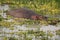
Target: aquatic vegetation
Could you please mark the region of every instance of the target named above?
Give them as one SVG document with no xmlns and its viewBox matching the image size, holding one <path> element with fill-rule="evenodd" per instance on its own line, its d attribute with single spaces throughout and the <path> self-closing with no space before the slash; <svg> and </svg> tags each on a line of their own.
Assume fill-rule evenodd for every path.
<svg viewBox="0 0 60 40">
<path fill-rule="evenodd" d="M 9 40 L 19 40 L 13 37 L 10 37 Z"/>
<path fill-rule="evenodd" d="M 60 35 L 60 30 L 56 30 L 56 35 Z"/>
<path fill-rule="evenodd" d="M 60 0 L 2 0 L 4 1 L 0 0 L 0 5 L 4 6 L 2 5 L 6 3 L 8 4 L 10 9 L 21 8 L 23 7 L 28 8 L 35 11 L 37 14 L 40 14 L 44 16 L 47 16 L 49 18 L 46 20 L 33 20 L 21 18 L 13 18 L 12 16 L 8 15 L 7 14 L 7 18 L 4 18 L 1 16 L 2 12 L 0 9 L 0 39 L 7 40 L 7 39 L 10 40 L 51 40 L 55 39 L 53 40 L 57 39 L 60 40 L 59 37 L 60 37 L 60 22 L 59 24 L 60 16 Z M 49 25 L 50 22 L 50 24 L 54 23 L 55 21 L 59 26 L 51 25 Z M 7 11 L 9 10 L 3 10 L 3 13 Z M 57 36 L 58 34 L 58 38 Z M 57 21 L 58 22 L 56 22 L 56 21 Z M 1 27 L 2 27 L 2 28 L 1 29 Z M 1 31 L 2 31 L 2 32 L 1 33 Z M 2 37 L 4 38 L 1 38 Z"/>
<path fill-rule="evenodd" d="M 3 40 L 7 40 L 7 37 L 4 37 Z"/>
</svg>

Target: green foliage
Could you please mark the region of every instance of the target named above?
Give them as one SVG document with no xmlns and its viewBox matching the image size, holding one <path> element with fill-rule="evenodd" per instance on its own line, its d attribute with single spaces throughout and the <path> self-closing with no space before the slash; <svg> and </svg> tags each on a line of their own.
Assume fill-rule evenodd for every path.
<svg viewBox="0 0 60 40">
<path fill-rule="evenodd" d="M 14 28 L 13 27 L 9 27 L 10 30 L 14 30 Z"/>
<path fill-rule="evenodd" d="M 19 40 L 13 37 L 10 37 L 9 40 Z"/>
<path fill-rule="evenodd" d="M 3 18 L 0 16 L 0 20 L 1 22 Z"/>
<path fill-rule="evenodd" d="M 3 40 L 7 40 L 9 38 L 5 37 L 4 36 Z"/>
<path fill-rule="evenodd" d="M 37 36 L 42 36 L 42 37 L 46 35 L 45 32 L 41 31 L 38 31 L 34 34 Z"/>
<path fill-rule="evenodd" d="M 10 27 L 13 22 L 12 22 L 0 21 L 0 25 L 4 27 Z"/>
<path fill-rule="evenodd" d="M 56 33 L 56 35 L 60 35 L 60 30 L 57 30 Z"/>
<path fill-rule="evenodd" d="M 10 6 L 11 8 L 15 8 L 26 7 L 31 9 L 35 11 L 39 14 L 43 14 L 41 15 L 48 14 L 53 14 L 53 16 L 56 12 L 57 14 L 59 10 L 58 7 L 59 0 L 47 0 L 49 1 L 45 0 L 3 0 L 5 1 L 1 1 L 0 0 L 1 4 L 6 3 L 11 3 Z"/>
<path fill-rule="evenodd" d="M 48 32 L 47 36 L 53 37 L 55 35 L 50 32 Z"/>
<path fill-rule="evenodd" d="M 12 16 L 8 15 L 7 14 L 7 19 L 9 19 L 14 18 Z"/>
</svg>

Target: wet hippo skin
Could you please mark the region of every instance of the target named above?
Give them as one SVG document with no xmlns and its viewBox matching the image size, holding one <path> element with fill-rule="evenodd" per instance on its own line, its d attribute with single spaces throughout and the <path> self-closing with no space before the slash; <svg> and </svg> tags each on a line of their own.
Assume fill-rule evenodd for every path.
<svg viewBox="0 0 60 40">
<path fill-rule="evenodd" d="M 47 18 L 41 15 L 39 15 L 33 11 L 29 9 L 25 8 L 20 8 L 18 9 L 14 9 L 7 12 L 7 14 L 12 16 L 16 18 L 23 18 L 35 20 L 40 20 L 45 19 Z"/>
</svg>

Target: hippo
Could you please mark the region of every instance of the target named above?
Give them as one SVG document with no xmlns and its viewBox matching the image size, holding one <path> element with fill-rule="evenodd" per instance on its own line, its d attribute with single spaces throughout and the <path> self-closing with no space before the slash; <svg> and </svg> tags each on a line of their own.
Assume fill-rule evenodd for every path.
<svg viewBox="0 0 60 40">
<path fill-rule="evenodd" d="M 33 11 L 27 8 L 17 8 L 19 9 L 14 9 L 7 11 L 7 15 L 10 15 L 16 18 L 24 18 L 34 20 L 43 20 L 47 18 L 47 17 L 40 15 Z"/>
</svg>

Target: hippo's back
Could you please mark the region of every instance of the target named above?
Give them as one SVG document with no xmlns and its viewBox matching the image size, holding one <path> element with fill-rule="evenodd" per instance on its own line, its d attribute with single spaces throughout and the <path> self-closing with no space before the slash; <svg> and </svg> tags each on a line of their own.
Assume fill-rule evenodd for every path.
<svg viewBox="0 0 60 40">
<path fill-rule="evenodd" d="M 37 14 L 33 11 L 25 8 L 21 8 L 19 9 L 14 9 L 7 12 L 7 14 L 8 14 L 14 17 L 21 18 L 29 18 L 33 15 L 35 15 Z"/>
</svg>

